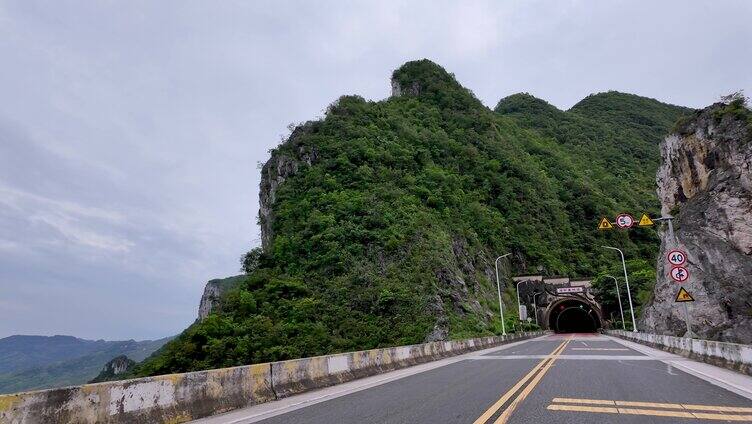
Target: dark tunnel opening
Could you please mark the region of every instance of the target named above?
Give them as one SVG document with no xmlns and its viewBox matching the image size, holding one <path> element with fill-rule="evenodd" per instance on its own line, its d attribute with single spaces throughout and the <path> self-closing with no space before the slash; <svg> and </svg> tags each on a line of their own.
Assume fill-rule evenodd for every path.
<svg viewBox="0 0 752 424">
<path fill-rule="evenodd" d="M 587 302 L 575 299 L 569 299 L 556 304 L 550 313 L 549 318 L 549 328 L 557 333 L 590 333 L 595 332 L 602 326 L 597 312 Z"/>
</svg>

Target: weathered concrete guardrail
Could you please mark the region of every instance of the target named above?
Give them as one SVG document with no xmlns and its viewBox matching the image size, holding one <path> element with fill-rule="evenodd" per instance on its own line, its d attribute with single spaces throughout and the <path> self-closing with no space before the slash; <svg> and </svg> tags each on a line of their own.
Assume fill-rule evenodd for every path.
<svg viewBox="0 0 752 424">
<path fill-rule="evenodd" d="M 397 369 L 540 335 L 544 332 L 527 332 L 513 335 L 431 343 L 338 354 L 229 368 L 143 378 L 5 395 L 0 395 L 0 423 L 24 424 L 51 423 L 179 423 L 248 406 L 262 403 L 303 392 Z"/>
<path fill-rule="evenodd" d="M 752 345 L 748 345 L 679 337 L 618 330 L 610 330 L 605 333 L 615 336 L 694 359 L 704 362 L 752 375 Z"/>
</svg>

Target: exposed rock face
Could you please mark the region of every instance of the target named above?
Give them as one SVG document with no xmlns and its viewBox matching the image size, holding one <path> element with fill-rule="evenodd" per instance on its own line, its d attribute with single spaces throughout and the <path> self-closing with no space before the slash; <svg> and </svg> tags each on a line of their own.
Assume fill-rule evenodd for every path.
<svg viewBox="0 0 752 424">
<path fill-rule="evenodd" d="M 222 296 L 229 290 L 235 287 L 243 281 L 245 275 L 240 275 L 221 279 L 216 279 L 208 281 L 203 294 L 201 298 L 198 313 L 198 320 L 200 321 L 204 319 L 213 311 L 220 307 Z"/>
<path fill-rule="evenodd" d="M 723 112 L 725 105 L 719 103 L 699 111 L 661 144 L 662 164 L 657 174 L 658 194 L 661 201 L 663 214 L 674 214 L 675 239 L 671 239 L 667 230 L 662 233 L 661 254 L 658 260 L 658 277 L 653 298 L 644 310 L 641 330 L 673 335 L 683 335 L 686 331 L 683 310 L 674 300 L 679 287 L 683 285 L 697 300 L 689 305 L 693 332 L 706 339 L 745 343 L 752 343 L 752 173 L 752 143 L 749 139 L 749 125 L 743 117 Z M 675 283 L 669 276 L 671 268 L 666 259 L 666 253 L 674 248 L 684 249 L 688 257 L 689 280 L 682 284 Z"/>
<path fill-rule="evenodd" d="M 418 96 L 420 93 L 420 87 L 419 82 L 415 81 L 408 85 L 403 87 L 394 77 L 391 81 L 391 96 L 396 97 L 403 96 L 401 95 Z"/>
<path fill-rule="evenodd" d="M 132 360 L 125 355 L 121 355 L 114 358 L 107 363 L 105 365 L 99 375 L 90 381 L 90 383 L 102 382 L 104 381 L 115 380 L 117 376 L 124 374 L 129 371 L 135 366 L 136 362 Z"/>
<path fill-rule="evenodd" d="M 272 152 L 270 159 L 265 163 L 262 169 L 259 195 L 260 199 L 259 222 L 261 230 L 262 246 L 265 251 L 269 249 L 273 236 L 273 205 L 276 199 L 277 190 L 286 179 L 297 173 L 303 164 L 311 166 L 317 159 L 318 153 L 316 147 L 308 147 L 301 144 L 302 135 L 313 131 L 314 123 L 309 122 L 295 128 L 286 142 Z"/>
</svg>

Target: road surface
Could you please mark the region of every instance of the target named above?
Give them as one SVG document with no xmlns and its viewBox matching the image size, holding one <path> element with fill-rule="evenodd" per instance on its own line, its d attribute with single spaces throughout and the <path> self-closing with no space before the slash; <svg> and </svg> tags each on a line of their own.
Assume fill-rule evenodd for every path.
<svg viewBox="0 0 752 424">
<path fill-rule="evenodd" d="M 196 421 L 203 424 L 234 423 L 293 424 L 370 423 L 461 423 L 466 424 L 497 423 L 647 423 L 752 422 L 752 377 L 704 364 L 626 341 L 598 334 L 548 335 L 546 336 L 404 369 Z"/>
</svg>

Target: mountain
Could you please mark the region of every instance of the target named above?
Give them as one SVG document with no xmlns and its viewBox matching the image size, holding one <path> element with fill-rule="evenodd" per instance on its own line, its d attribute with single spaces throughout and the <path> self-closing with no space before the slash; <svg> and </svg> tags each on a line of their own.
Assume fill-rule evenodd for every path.
<svg viewBox="0 0 752 424">
<path fill-rule="evenodd" d="M 566 112 L 524 93 L 505 98 L 491 111 L 438 64 L 422 60 L 407 63 L 392 73 L 392 97 L 381 101 L 367 101 L 358 96 L 342 96 L 328 107 L 325 118 L 297 125 L 286 141 L 274 149 L 261 171 L 259 224 L 262 231 L 262 251 L 256 251 L 247 275 L 222 297 L 220 306 L 138 366 L 135 375 L 148 375 L 226 366 L 501 332 L 497 301 L 494 261 L 499 254 L 511 252 L 510 260 L 500 262 L 500 277 L 542 269 L 546 275 L 591 276 L 618 263 L 616 257 L 598 246 L 605 244 L 623 246 L 632 266 L 651 267 L 659 246 L 655 230 L 596 232 L 598 218 L 624 212 L 658 212 L 653 176 L 659 163 L 659 141 L 688 109 L 629 94 L 610 92 L 590 96 Z M 514 290 L 510 285 L 504 287 L 508 329 L 515 321 Z M 649 257 L 650 263 L 634 261 Z"/>
<path fill-rule="evenodd" d="M 88 340 L 67 336 L 37 336 L 16 335 L 0 339 L 0 393 L 8 393 L 79 384 L 85 383 L 96 376 L 107 362 L 116 356 L 125 355 L 134 360 L 141 361 L 167 342 L 170 338 L 151 341 L 120 341 Z"/>
<path fill-rule="evenodd" d="M 125 355 L 119 355 L 106 363 L 101 371 L 96 377 L 89 381 L 89 383 L 95 383 L 119 379 L 120 376 L 132 370 L 135 366 L 136 362 Z"/>
<path fill-rule="evenodd" d="M 655 293 L 646 306 L 641 325 L 645 330 L 662 334 L 683 336 L 686 331 L 683 308 L 674 301 L 681 285 L 695 298 L 689 307 L 693 332 L 706 339 L 748 344 L 752 342 L 752 232 L 752 112 L 746 107 L 744 96 L 737 95 L 695 113 L 683 120 L 661 145 L 662 163 L 657 174 L 657 182 L 663 213 L 674 216 L 674 235 L 666 231 L 661 234 L 661 253 L 658 257 L 658 275 Z M 669 277 L 672 267 L 667 261 L 668 252 L 677 249 L 686 254 L 686 268 L 689 278 L 679 285 Z"/>
</svg>

